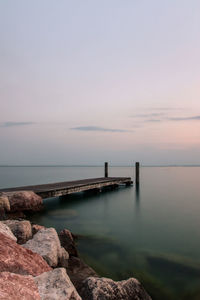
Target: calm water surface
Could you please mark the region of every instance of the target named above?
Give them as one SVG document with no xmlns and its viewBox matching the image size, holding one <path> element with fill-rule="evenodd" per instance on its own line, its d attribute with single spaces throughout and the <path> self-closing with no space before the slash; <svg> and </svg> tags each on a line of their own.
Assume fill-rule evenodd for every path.
<svg viewBox="0 0 200 300">
<path fill-rule="evenodd" d="M 31 217 L 31 220 L 42 225 L 55 227 L 58 231 L 64 228 L 68 228 L 73 232 L 81 236 L 78 242 L 78 247 L 82 256 L 100 275 L 119 280 L 134 276 L 141 280 L 147 290 L 155 300 L 173 299 L 180 300 L 184 299 L 199 300 L 200 296 L 200 198 L 200 167 L 142 167 L 141 172 L 141 181 L 138 191 L 134 187 L 120 188 L 114 191 L 104 192 L 96 195 L 82 194 L 74 195 L 64 199 L 56 198 L 45 200 L 45 211 Z M 79 179 L 97 177 L 101 177 L 104 169 L 100 167 L 0 167 L 0 187 L 7 187 Z M 110 176 L 133 176 L 134 170 L 128 167 L 110 167 Z"/>
</svg>

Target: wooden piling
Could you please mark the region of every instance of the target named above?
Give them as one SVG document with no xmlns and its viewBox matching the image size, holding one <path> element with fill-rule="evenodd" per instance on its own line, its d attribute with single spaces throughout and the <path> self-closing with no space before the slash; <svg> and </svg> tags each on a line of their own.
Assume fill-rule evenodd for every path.
<svg viewBox="0 0 200 300">
<path fill-rule="evenodd" d="M 105 162 L 104 173 L 106 178 L 107 176 L 108 178 L 108 162 Z"/>
<path fill-rule="evenodd" d="M 137 186 L 139 183 L 139 172 L 140 164 L 141 163 L 137 162 L 135 164 L 135 182 Z"/>
</svg>

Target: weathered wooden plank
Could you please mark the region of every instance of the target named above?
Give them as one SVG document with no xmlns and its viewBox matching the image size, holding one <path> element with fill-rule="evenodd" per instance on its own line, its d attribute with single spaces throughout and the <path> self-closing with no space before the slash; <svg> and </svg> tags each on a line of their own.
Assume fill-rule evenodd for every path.
<svg viewBox="0 0 200 300">
<path fill-rule="evenodd" d="M 65 195 L 80 192 L 96 189 L 101 189 L 105 187 L 124 184 L 125 185 L 129 186 L 132 182 L 130 177 L 106 177 L 108 178 L 102 177 L 104 178 L 97 178 L 81 180 L 77 181 L 63 182 L 54 183 L 39 185 L 25 186 L 12 188 L 2 189 L 1 188 L 0 192 L 8 192 L 24 190 L 31 190 L 42 197 L 43 198 L 62 196 Z"/>
</svg>

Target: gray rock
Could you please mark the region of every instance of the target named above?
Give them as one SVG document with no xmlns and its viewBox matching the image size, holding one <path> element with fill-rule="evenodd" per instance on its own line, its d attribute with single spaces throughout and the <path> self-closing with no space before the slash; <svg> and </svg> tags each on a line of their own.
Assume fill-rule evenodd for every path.
<svg viewBox="0 0 200 300">
<path fill-rule="evenodd" d="M 52 271 L 48 272 L 46 272 L 34 278 L 34 280 L 38 288 L 41 299 L 42 300 L 81 300 L 81 298 L 78 294 L 75 288 L 69 278 L 64 268 L 57 268 Z"/>
<path fill-rule="evenodd" d="M 26 243 L 28 240 L 32 238 L 32 229 L 31 224 L 30 222 L 25 220 L 21 221 L 15 220 L 7 220 L 3 223 L 6 224 L 10 229 L 17 239 L 17 242 L 20 244 Z"/>
<path fill-rule="evenodd" d="M 5 235 L 10 238 L 16 242 L 17 240 L 17 239 L 12 232 L 9 227 L 5 224 L 3 223 L 5 222 L 0 221 L 0 233 L 1 233 Z"/>
<path fill-rule="evenodd" d="M 61 247 L 59 239 L 56 230 L 53 228 L 46 228 L 38 231 L 33 237 L 33 239 L 29 240 L 27 243 L 23 245 L 26 248 L 31 250 L 36 253 L 37 253 L 43 257 L 50 266 L 55 267 L 65 259 L 68 259 L 68 255 L 64 249 L 61 249 Z"/>
<path fill-rule="evenodd" d="M 83 283 L 82 288 L 79 293 L 81 296 L 83 300 L 151 300 L 151 298 L 146 292 L 137 279 L 131 278 L 130 279 L 117 282 L 115 282 L 112 280 L 107 278 L 103 278 L 89 277 Z"/>
</svg>

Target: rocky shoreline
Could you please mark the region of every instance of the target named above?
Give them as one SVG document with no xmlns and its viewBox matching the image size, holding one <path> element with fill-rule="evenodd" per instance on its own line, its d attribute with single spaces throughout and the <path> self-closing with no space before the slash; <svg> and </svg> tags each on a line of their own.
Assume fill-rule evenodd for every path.
<svg viewBox="0 0 200 300">
<path fill-rule="evenodd" d="M 138 280 L 134 278 L 117 282 L 107 278 L 101 278 L 93 269 L 83 262 L 78 253 L 73 235 L 68 229 L 64 229 L 58 234 L 54 228 L 48 228 L 36 224 L 32 224 L 27 220 L 25 220 L 25 213 L 39 211 L 43 208 L 42 200 L 39 196 L 29 191 L 18 191 L 20 192 L 4 193 L 0 194 L 0 214 L 1 218 L 0 225 L 0 299 L 13 300 L 32 299 L 53 300 L 81 300 L 151 300 L 151 298 L 146 292 Z"/>
</svg>

